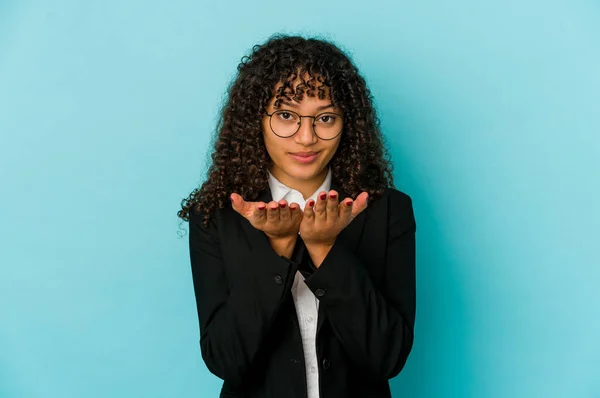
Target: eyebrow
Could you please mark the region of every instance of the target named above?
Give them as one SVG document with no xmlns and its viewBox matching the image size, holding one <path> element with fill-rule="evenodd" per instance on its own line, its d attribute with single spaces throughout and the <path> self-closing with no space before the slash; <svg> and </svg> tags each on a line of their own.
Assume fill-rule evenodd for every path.
<svg viewBox="0 0 600 398">
<path fill-rule="evenodd" d="M 333 104 L 330 104 L 326 105 L 320 106 L 316 108 L 317 110 L 318 111 L 329 108 L 334 107 L 334 105 Z M 290 107 L 296 108 L 299 106 L 295 104 L 284 100 L 282 100 L 281 103 L 285 105 L 292 106 Z"/>
</svg>

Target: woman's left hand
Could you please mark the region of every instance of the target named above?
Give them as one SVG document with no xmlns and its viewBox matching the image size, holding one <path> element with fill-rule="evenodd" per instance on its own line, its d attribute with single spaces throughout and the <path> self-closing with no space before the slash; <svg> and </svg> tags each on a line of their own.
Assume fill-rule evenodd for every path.
<svg viewBox="0 0 600 398">
<path fill-rule="evenodd" d="M 299 231 L 300 235 L 306 246 L 332 246 L 340 232 L 360 213 L 367 207 L 368 192 L 363 192 L 358 195 L 356 199 L 347 198 L 339 202 L 338 194 L 334 189 L 327 193 L 323 191 L 319 193 L 316 203 L 312 200 L 308 201 L 305 206 L 304 212 Z"/>
</svg>

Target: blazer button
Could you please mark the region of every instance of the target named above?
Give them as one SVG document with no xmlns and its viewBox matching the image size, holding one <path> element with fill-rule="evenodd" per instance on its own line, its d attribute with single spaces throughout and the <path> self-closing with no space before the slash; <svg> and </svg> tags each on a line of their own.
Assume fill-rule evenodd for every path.
<svg viewBox="0 0 600 398">
<path fill-rule="evenodd" d="M 280 286 L 283 282 L 283 278 L 279 275 L 276 275 L 274 278 L 275 283 L 279 284 Z"/>
<path fill-rule="evenodd" d="M 329 359 L 325 358 L 326 359 L 323 359 L 322 363 L 324 371 L 325 370 L 326 370 L 330 367 L 330 363 Z"/>
<path fill-rule="evenodd" d="M 315 296 L 317 297 L 321 297 L 325 296 L 325 292 L 326 293 L 324 289 L 316 289 L 315 292 Z"/>
</svg>

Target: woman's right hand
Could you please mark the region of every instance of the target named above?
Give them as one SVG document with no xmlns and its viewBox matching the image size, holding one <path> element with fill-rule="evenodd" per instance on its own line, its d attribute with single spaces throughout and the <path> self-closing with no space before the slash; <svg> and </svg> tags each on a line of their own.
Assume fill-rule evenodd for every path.
<svg viewBox="0 0 600 398">
<path fill-rule="evenodd" d="M 245 201 L 238 193 L 232 193 L 230 197 L 233 209 L 249 221 L 251 225 L 265 233 L 269 239 L 293 238 L 297 238 L 299 228 L 303 215 L 299 205 L 293 202 L 289 206 L 285 200 L 281 200 L 278 202 L 272 201 L 267 204 L 264 202 L 253 202 Z"/>
</svg>

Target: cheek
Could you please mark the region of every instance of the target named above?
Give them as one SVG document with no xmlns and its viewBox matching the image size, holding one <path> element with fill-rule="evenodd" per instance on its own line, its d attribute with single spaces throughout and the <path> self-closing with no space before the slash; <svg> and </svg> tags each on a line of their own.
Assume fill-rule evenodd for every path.
<svg viewBox="0 0 600 398">
<path fill-rule="evenodd" d="M 330 159 L 334 156 L 338 149 L 341 141 L 342 140 L 338 139 L 328 147 L 329 154 L 328 154 L 329 159 Z"/>
<path fill-rule="evenodd" d="M 272 159 L 275 158 L 281 157 L 282 149 L 280 143 L 278 143 L 277 138 L 272 134 L 267 131 L 263 131 L 263 139 L 267 152 Z"/>
</svg>

